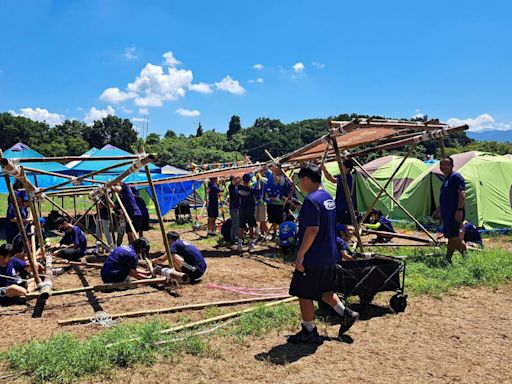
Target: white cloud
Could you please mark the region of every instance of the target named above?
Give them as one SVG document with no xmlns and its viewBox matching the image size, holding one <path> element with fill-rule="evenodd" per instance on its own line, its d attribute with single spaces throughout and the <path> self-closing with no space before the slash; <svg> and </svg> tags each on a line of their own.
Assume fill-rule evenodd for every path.
<svg viewBox="0 0 512 384">
<path fill-rule="evenodd" d="M 169 51 L 165 53 L 164 52 L 163 56 L 165 60 L 166 65 L 172 67 L 174 67 L 181 64 L 181 62 L 177 60 L 174 56 L 172 51 Z"/>
<path fill-rule="evenodd" d="M 140 108 L 138 112 L 140 113 L 138 114 L 144 115 L 148 115 L 149 113 L 149 109 L 147 108 Z"/>
<path fill-rule="evenodd" d="M 130 119 L 132 120 L 130 121 L 137 123 L 141 122 L 145 122 L 148 121 L 144 118 L 138 117 L 134 117 Z"/>
<path fill-rule="evenodd" d="M 228 75 L 223 79 L 219 82 L 215 82 L 215 86 L 216 86 L 218 90 L 220 90 L 235 94 L 242 94 L 246 91 L 245 90 L 240 84 L 238 81 L 233 79 Z"/>
<path fill-rule="evenodd" d="M 252 68 L 258 70 L 262 70 L 264 67 L 264 65 L 262 64 L 254 64 Z"/>
<path fill-rule="evenodd" d="M 9 110 L 9 114 L 10 113 L 15 116 L 21 116 L 29 118 L 36 121 L 45 122 L 50 126 L 54 126 L 60 124 L 65 120 L 65 116 L 61 114 L 49 112 L 47 109 L 41 108 L 21 108 L 19 113 L 14 112 L 16 111 Z"/>
<path fill-rule="evenodd" d="M 318 62 L 312 62 L 312 64 L 315 68 L 320 69 L 321 69 L 325 68 L 325 64 Z"/>
<path fill-rule="evenodd" d="M 193 78 L 192 71 L 188 70 L 178 69 L 171 67 L 167 68 L 167 73 L 165 73 L 163 67 L 148 63 L 133 83 L 128 84 L 127 89 L 129 93 L 133 93 L 137 95 L 134 101 L 137 106 L 142 107 L 158 107 L 162 106 L 164 101 L 175 100 L 185 95 L 185 90 L 189 88 Z"/>
<path fill-rule="evenodd" d="M 461 119 L 457 118 L 451 118 L 447 120 L 447 123 L 452 126 L 458 126 L 462 125 L 467 124 L 469 127 L 468 131 L 473 132 L 480 132 L 492 130 L 496 130 L 505 131 L 512 130 L 512 123 L 501 122 L 497 122 L 492 116 L 487 113 L 484 113 L 474 118 Z"/>
<path fill-rule="evenodd" d="M 136 48 L 134 47 L 126 47 L 123 56 L 128 60 L 132 60 L 137 59 L 138 56 L 136 54 Z"/>
<path fill-rule="evenodd" d="M 133 111 L 132 110 L 127 108 L 123 106 L 121 106 L 121 110 L 125 113 L 128 114 L 132 114 Z"/>
<path fill-rule="evenodd" d="M 90 108 L 88 112 L 84 115 L 84 120 L 86 124 L 91 124 L 96 120 L 101 120 L 101 119 L 106 117 L 109 115 L 115 115 L 115 109 L 109 105 L 106 109 L 98 109 L 95 107 Z"/>
<path fill-rule="evenodd" d="M 258 78 L 254 80 L 250 79 L 252 80 L 248 80 L 249 83 L 257 83 L 261 84 L 264 83 L 264 79 L 262 78 Z"/>
<path fill-rule="evenodd" d="M 176 112 L 177 114 L 184 117 L 196 117 L 200 115 L 200 112 L 197 110 L 191 110 L 180 108 L 176 110 Z"/>
<path fill-rule="evenodd" d="M 210 84 L 204 83 L 199 83 L 195 84 L 191 84 L 188 89 L 191 91 L 193 91 L 201 93 L 205 93 L 205 94 L 213 92 L 211 88 Z"/>
<path fill-rule="evenodd" d="M 132 92 L 125 92 L 116 87 L 111 87 L 113 88 L 108 88 L 104 90 L 100 97 L 100 100 L 111 103 L 116 104 L 121 103 L 125 101 L 133 98 L 136 97 L 136 94 Z"/>
<path fill-rule="evenodd" d="M 301 62 L 299 62 L 293 65 L 293 70 L 297 73 L 302 73 L 304 71 L 305 67 L 303 63 Z"/>
</svg>

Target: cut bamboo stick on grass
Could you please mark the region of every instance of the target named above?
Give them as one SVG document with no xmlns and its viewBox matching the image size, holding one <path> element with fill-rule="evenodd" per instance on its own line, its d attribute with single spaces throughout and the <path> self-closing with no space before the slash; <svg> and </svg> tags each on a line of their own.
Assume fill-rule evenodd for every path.
<svg viewBox="0 0 512 384">
<path fill-rule="evenodd" d="M 431 241 L 432 240 L 416 236 L 398 233 L 387 232 L 368 229 L 364 229 L 363 231 L 369 234 L 373 234 L 388 238 L 399 238 L 426 243 L 430 243 Z"/>
<path fill-rule="evenodd" d="M 221 301 L 187 305 L 164 308 L 127 312 L 110 315 L 112 319 L 143 316 L 148 315 L 175 312 L 180 312 L 185 310 L 200 309 L 215 306 L 223 306 L 236 305 L 257 302 L 282 299 L 290 298 L 289 294 L 284 296 L 266 297 L 262 297 L 246 299 L 226 301 Z M 87 323 L 92 321 L 96 317 L 92 316 L 81 317 L 58 321 L 58 325 L 67 325 L 79 323 Z"/>
<path fill-rule="evenodd" d="M 232 312 L 222 315 L 198 321 L 180 326 L 175 327 L 167 329 L 161 331 L 161 334 L 167 334 L 180 331 L 187 329 L 194 328 L 203 325 L 224 320 L 242 315 L 248 313 L 252 312 L 259 308 L 259 306 L 253 306 L 253 307 L 238 311 Z M 265 304 L 264 307 L 270 307 L 291 302 L 292 302 L 298 299 L 297 297 L 289 297 L 285 299 Z M 123 343 L 137 341 L 141 338 L 134 338 L 121 342 Z M 119 344 L 121 343 L 113 343 L 105 345 L 108 348 Z"/>
</svg>

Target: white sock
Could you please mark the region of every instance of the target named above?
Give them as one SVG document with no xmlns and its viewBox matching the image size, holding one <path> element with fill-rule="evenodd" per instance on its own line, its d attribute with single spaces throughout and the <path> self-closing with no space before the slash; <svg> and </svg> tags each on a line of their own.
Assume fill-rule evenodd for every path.
<svg viewBox="0 0 512 384">
<path fill-rule="evenodd" d="M 332 308 L 337 312 L 340 316 L 343 316 L 344 315 L 345 307 L 341 302 L 337 304 Z"/>
<path fill-rule="evenodd" d="M 314 328 L 314 325 L 312 321 L 304 321 L 303 319 L 302 324 L 306 329 L 308 332 L 312 332 Z"/>
</svg>

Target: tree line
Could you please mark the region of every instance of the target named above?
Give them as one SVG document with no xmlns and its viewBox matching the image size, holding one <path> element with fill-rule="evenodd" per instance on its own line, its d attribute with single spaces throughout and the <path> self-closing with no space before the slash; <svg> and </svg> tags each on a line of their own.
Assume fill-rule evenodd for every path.
<svg viewBox="0 0 512 384">
<path fill-rule="evenodd" d="M 200 123 L 195 133 L 190 135 L 178 134 L 169 129 L 163 136 L 151 132 L 144 140 L 138 137 L 137 132 L 129 119 L 124 119 L 111 115 L 96 121 L 91 126 L 76 120 L 66 120 L 61 124 L 51 127 L 44 122 L 34 121 L 28 118 L 7 113 L 0 113 L 0 142 L 4 150 L 21 141 L 46 156 L 81 155 L 92 147 L 101 148 L 108 143 L 129 152 L 134 152 L 140 144 L 144 144 L 147 151 L 158 153 L 157 165 L 162 166 L 168 164 L 184 168 L 192 161 L 199 163 L 233 162 L 241 160 L 247 155 L 254 161 L 266 161 L 265 148 L 276 157 L 286 154 L 307 144 L 327 133 L 327 126 L 329 119 L 346 121 L 355 118 L 365 118 L 371 116 L 354 114 L 343 114 L 327 118 L 309 119 L 286 124 L 277 119 L 261 117 L 256 119 L 252 125 L 243 128 L 239 116 L 233 115 L 227 125 L 226 133 L 217 132 L 213 129 L 205 129 Z M 444 138 L 448 154 L 474 150 L 486 151 L 501 154 L 512 153 L 512 143 L 479 142 L 467 137 L 464 132 Z M 426 153 L 439 157 L 439 146 L 437 140 L 419 144 L 412 155 L 422 159 Z M 404 149 L 389 151 L 381 151 L 372 153 L 362 160 L 369 161 L 375 158 L 391 154 L 402 153 Z"/>
</svg>

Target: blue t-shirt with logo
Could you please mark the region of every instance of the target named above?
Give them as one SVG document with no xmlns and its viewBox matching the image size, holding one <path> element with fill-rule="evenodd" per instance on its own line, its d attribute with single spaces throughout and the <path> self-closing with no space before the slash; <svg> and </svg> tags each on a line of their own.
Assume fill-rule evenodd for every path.
<svg viewBox="0 0 512 384">
<path fill-rule="evenodd" d="M 19 276 L 19 274 L 24 272 L 26 267 L 26 262 L 14 257 L 9 260 L 6 266 L 0 266 L 0 282 L 0 287 L 4 287 L 12 285 L 21 283 L 21 279 Z M 8 276 L 10 277 L 3 277 Z"/>
<path fill-rule="evenodd" d="M 342 181 L 342 177 L 341 175 L 336 178 L 337 182 L 336 195 L 335 199 L 336 207 L 337 210 L 344 211 L 348 210 L 348 205 L 346 197 L 344 191 Z M 353 180 L 351 174 L 347 174 L 346 176 L 347 180 L 347 184 L 350 191 L 352 191 Z"/>
<path fill-rule="evenodd" d="M 101 270 L 102 275 L 117 275 L 127 277 L 129 274 L 131 269 L 136 269 L 138 264 L 138 257 L 132 245 L 128 246 L 124 245 L 114 249 L 110 254 L 103 266 Z"/>
<path fill-rule="evenodd" d="M 231 183 L 228 189 L 230 202 L 229 201 L 229 205 L 230 209 L 238 209 L 240 205 L 238 191 L 238 186 L 236 186 L 232 184 Z"/>
<path fill-rule="evenodd" d="M 281 246 L 289 246 L 295 244 L 296 237 L 298 232 L 298 228 L 296 223 L 292 221 L 286 221 L 279 225 L 279 238 Z"/>
<path fill-rule="evenodd" d="M 243 210 L 255 210 L 255 198 L 256 190 L 250 186 L 249 186 L 242 185 L 238 186 L 238 192 L 240 204 L 240 209 Z"/>
<path fill-rule="evenodd" d="M 87 249 L 87 241 L 86 237 L 81 228 L 77 226 L 73 226 L 71 230 L 66 231 L 60 243 L 65 245 L 69 245 L 74 244 L 80 256 L 84 256 Z"/>
<path fill-rule="evenodd" d="M 171 253 L 180 255 L 184 260 L 188 264 L 194 266 L 199 272 L 203 273 L 206 271 L 207 265 L 203 256 L 199 249 L 192 244 L 186 241 L 180 240 L 176 240 L 171 244 L 170 249 Z"/>
<path fill-rule="evenodd" d="M 307 227 L 319 227 L 319 231 L 316 236 L 311 246 L 304 256 L 303 264 L 304 268 L 322 269 L 328 269 L 334 267 L 338 258 L 337 253 L 335 228 L 336 222 L 336 208 L 335 203 L 329 193 L 323 189 L 319 189 L 309 194 L 305 199 L 299 214 L 299 248 L 302 243 L 305 231 Z"/>
<path fill-rule="evenodd" d="M 459 191 L 465 191 L 465 181 L 462 175 L 456 172 L 454 172 L 445 178 L 442 184 L 440 194 L 440 208 L 441 218 L 443 223 L 447 223 L 454 222 L 454 216 L 456 211 L 457 211 L 459 199 Z"/>
</svg>

